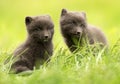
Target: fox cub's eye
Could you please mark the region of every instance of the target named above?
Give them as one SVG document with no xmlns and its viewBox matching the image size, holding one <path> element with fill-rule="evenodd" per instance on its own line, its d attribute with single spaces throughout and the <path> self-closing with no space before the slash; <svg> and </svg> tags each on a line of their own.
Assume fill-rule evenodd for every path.
<svg viewBox="0 0 120 84">
<path fill-rule="evenodd" d="M 38 31 L 42 30 L 42 27 L 37 27 L 33 30 Z"/>
<path fill-rule="evenodd" d="M 37 27 L 36 29 L 35 27 L 35 31 L 39 31 L 41 29 Z"/>
<path fill-rule="evenodd" d="M 83 24 L 79 24 L 81 25 L 79 26 L 84 28 L 86 26 Z"/>
<path fill-rule="evenodd" d="M 48 29 L 53 29 L 54 27 L 54 25 L 49 25 Z"/>
<path fill-rule="evenodd" d="M 71 24 L 75 25 L 77 23 L 74 21 L 69 21 L 69 24 Z"/>
</svg>

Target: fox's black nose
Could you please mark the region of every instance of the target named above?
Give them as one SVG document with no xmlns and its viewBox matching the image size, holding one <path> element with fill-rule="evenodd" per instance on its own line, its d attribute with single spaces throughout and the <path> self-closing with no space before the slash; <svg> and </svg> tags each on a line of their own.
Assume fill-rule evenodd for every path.
<svg viewBox="0 0 120 84">
<path fill-rule="evenodd" d="M 45 36 L 45 39 L 48 39 L 48 36 Z"/>
<path fill-rule="evenodd" d="M 78 31 L 76 34 L 79 35 L 82 33 Z"/>
</svg>

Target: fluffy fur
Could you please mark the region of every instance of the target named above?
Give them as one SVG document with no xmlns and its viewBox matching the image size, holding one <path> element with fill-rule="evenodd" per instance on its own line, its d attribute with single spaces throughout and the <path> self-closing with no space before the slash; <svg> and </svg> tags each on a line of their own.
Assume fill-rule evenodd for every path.
<svg viewBox="0 0 120 84">
<path fill-rule="evenodd" d="M 80 46 L 84 46 L 85 42 L 88 41 L 88 43 L 92 45 L 92 44 L 96 43 L 100 43 L 101 46 L 103 46 L 107 45 L 107 41 L 105 36 L 101 30 L 95 27 L 88 24 L 86 20 L 86 14 L 85 12 L 81 12 L 67 11 L 66 9 L 62 9 L 61 13 L 60 22 L 61 32 L 65 41 L 65 42 L 70 50 L 72 52 L 77 49 L 78 44 Z"/>
<path fill-rule="evenodd" d="M 17 60 L 12 64 L 11 69 L 16 73 L 18 73 L 29 70 L 33 70 L 34 65 L 35 67 L 36 62 L 40 64 L 42 64 L 46 61 L 49 60 L 49 57 L 52 56 L 53 51 L 53 47 L 52 40 L 54 32 L 54 26 L 53 21 L 52 21 L 50 16 L 48 15 L 44 15 L 42 16 L 38 16 L 32 17 L 28 16 L 25 18 L 25 22 L 28 34 L 28 36 L 25 42 L 17 48 L 14 52 L 14 58 L 17 58 Z"/>
</svg>

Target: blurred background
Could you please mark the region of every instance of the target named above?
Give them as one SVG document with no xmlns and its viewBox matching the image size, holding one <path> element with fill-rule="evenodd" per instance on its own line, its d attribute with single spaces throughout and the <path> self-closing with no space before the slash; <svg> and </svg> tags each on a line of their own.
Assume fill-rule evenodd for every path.
<svg viewBox="0 0 120 84">
<path fill-rule="evenodd" d="M 55 45 L 53 46 L 55 47 L 59 45 L 64 47 L 65 46 L 66 46 L 63 41 L 62 37 L 60 33 L 59 21 L 61 10 L 62 8 L 66 8 L 67 10 L 74 11 L 85 11 L 87 16 L 87 19 L 88 23 L 99 27 L 100 28 L 101 28 L 107 37 L 109 42 L 109 45 L 113 45 L 120 37 L 120 1 L 118 0 L 77 0 L 0 0 L 0 50 L 12 50 L 26 39 L 27 35 L 26 29 L 25 25 L 24 20 L 26 16 L 31 16 L 48 14 L 51 16 L 55 24 L 55 33 L 53 41 Z"/>
</svg>

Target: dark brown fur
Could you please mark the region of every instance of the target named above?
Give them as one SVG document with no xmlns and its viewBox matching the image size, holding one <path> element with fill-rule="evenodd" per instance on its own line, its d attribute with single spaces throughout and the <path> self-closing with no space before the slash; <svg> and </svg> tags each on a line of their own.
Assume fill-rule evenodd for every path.
<svg viewBox="0 0 120 84">
<path fill-rule="evenodd" d="M 107 45 L 107 41 L 105 36 L 101 30 L 95 27 L 88 24 L 86 20 L 86 14 L 83 12 L 71 12 L 73 11 L 68 12 L 66 9 L 62 9 L 60 21 L 61 32 L 64 38 L 65 42 L 69 48 L 72 53 L 75 49 L 76 51 L 77 45 L 73 40 L 73 39 L 77 41 L 77 43 L 78 41 L 80 46 L 85 46 L 83 45 L 86 40 L 88 40 L 89 45 L 90 44 L 93 44 L 97 42 L 102 44 L 103 46 L 106 45 Z"/>
<path fill-rule="evenodd" d="M 19 47 L 14 51 L 14 57 L 18 59 L 13 63 L 11 68 L 12 68 L 13 71 L 15 71 L 15 73 L 19 73 L 20 72 L 29 70 L 33 70 L 34 67 L 36 62 L 43 64 L 44 61 L 47 61 L 52 54 L 53 52 L 53 48 L 52 39 L 54 32 L 54 25 L 49 15 L 44 15 L 44 16 L 28 17 L 25 18 L 25 23 L 27 28 L 28 36 L 26 41 Z"/>
</svg>

